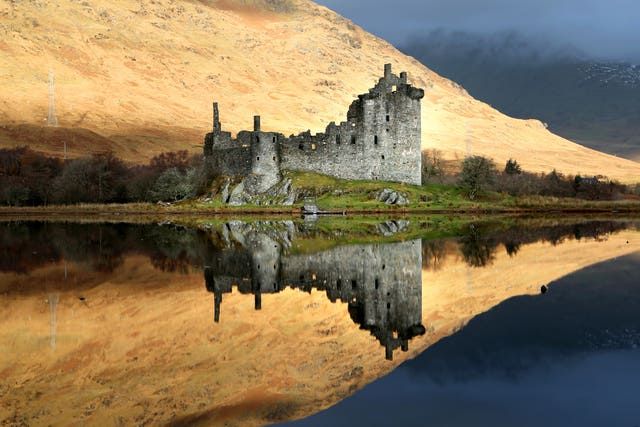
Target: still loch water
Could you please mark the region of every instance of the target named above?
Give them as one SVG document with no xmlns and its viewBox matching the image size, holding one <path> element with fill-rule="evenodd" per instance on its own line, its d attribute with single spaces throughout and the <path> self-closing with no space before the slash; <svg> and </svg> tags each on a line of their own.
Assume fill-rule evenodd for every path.
<svg viewBox="0 0 640 427">
<path fill-rule="evenodd" d="M 528 219 L 476 223 L 437 218 L 395 219 L 295 221 L 222 221 L 191 228 L 169 224 L 147 224 L 14 221 L 0 223 L 0 418 L 3 425 L 259 425 L 289 423 L 301 425 L 603 425 L 640 426 L 640 228 L 634 220 Z"/>
</svg>

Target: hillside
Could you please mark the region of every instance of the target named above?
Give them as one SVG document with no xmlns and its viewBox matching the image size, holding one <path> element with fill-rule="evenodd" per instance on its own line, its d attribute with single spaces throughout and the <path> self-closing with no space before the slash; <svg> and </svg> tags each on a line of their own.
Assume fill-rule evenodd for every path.
<svg viewBox="0 0 640 427">
<path fill-rule="evenodd" d="M 404 52 L 417 58 L 437 72 L 463 85 L 471 95 L 490 104 L 510 116 L 524 118 L 535 117 L 547 123 L 551 131 L 596 150 L 639 161 L 640 154 L 640 66 L 627 63 L 602 62 L 578 52 L 564 50 L 554 51 L 539 45 L 523 36 L 513 33 L 502 33 L 490 36 L 462 33 L 451 33 L 440 31 L 415 39 L 402 48 Z"/>
<path fill-rule="evenodd" d="M 527 170 L 548 171 L 554 168 L 566 173 L 601 174 L 626 181 L 636 181 L 640 176 L 640 164 L 589 150 L 548 132 L 539 120 L 514 120 L 469 96 L 460 86 L 435 74 L 416 61 L 329 10 L 306 0 L 133 1 L 119 0 L 108 3 L 66 0 L 55 2 L 36 1 L 0 4 L 0 68 L 4 77 L 0 81 L 0 146 L 10 147 L 28 142 L 34 149 L 62 155 L 62 139 L 47 137 L 49 131 L 32 130 L 42 138 L 27 137 L 19 125 L 45 125 L 49 98 L 49 70 L 54 70 L 57 119 L 73 156 L 112 148 L 117 154 L 131 161 L 142 161 L 162 151 L 186 148 L 198 152 L 205 132 L 211 127 L 211 101 L 220 102 L 222 126 L 233 132 L 250 127 L 253 114 L 261 114 L 264 129 L 295 133 L 309 129 L 320 132 L 328 122 L 342 120 L 353 97 L 371 87 L 381 74 L 384 63 L 392 63 L 395 71 L 408 70 L 410 82 L 426 89 L 423 104 L 423 148 L 439 148 L 448 158 L 461 158 L 468 152 L 490 156 L 501 164 L 513 156 Z"/>
</svg>

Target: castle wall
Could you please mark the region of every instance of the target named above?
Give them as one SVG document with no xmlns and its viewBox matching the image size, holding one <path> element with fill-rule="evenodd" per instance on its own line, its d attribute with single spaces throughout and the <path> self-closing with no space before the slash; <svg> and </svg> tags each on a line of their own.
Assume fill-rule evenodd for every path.
<svg viewBox="0 0 640 427">
<path fill-rule="evenodd" d="M 404 182 L 417 185 L 421 185 L 421 110 L 420 101 L 424 94 L 423 90 L 414 88 L 406 83 L 406 74 L 402 73 L 400 77 L 393 75 L 389 69 L 375 87 L 370 90 L 368 94 L 362 95 L 350 106 L 346 121 L 337 126 L 333 123 L 329 125 L 324 133 L 313 136 L 306 132 L 283 141 L 280 146 L 282 168 L 290 170 L 311 171 L 348 179 L 378 180 Z"/>
<path fill-rule="evenodd" d="M 420 101 L 425 92 L 408 84 L 405 72 L 397 76 L 391 72 L 391 66 L 386 64 L 384 75 L 368 93 L 361 95 L 350 105 L 345 122 L 328 124 L 325 132 L 313 136 L 308 131 L 288 138 L 276 133 L 260 131 L 260 116 L 254 116 L 254 132 L 242 131 L 234 141 L 228 133 L 220 131 L 216 104 L 214 104 L 214 132 L 205 138 L 204 154 L 216 157 L 215 166 L 218 173 L 247 176 L 246 186 L 249 191 L 262 192 L 276 184 L 281 178 L 280 170 L 308 171 L 354 180 L 378 180 L 402 182 L 417 185 L 421 185 L 421 110 Z"/>
<path fill-rule="evenodd" d="M 423 92 L 406 85 L 400 85 L 396 91 L 387 95 L 385 101 L 376 103 L 374 107 L 375 118 L 368 122 L 373 123 L 371 130 L 373 134 L 370 133 L 364 137 L 373 140 L 377 134 L 379 141 L 378 154 L 385 157 L 381 162 L 380 179 L 390 181 L 405 182 L 417 185 L 421 185 L 421 106 L 420 102 Z"/>
<path fill-rule="evenodd" d="M 232 139 L 230 133 L 226 132 L 213 132 L 206 135 L 205 140 L 205 155 L 209 160 L 214 171 L 221 175 L 238 176 L 245 176 L 251 172 L 251 148 L 248 143 L 244 144 L 236 140 Z"/>
<path fill-rule="evenodd" d="M 347 179 L 375 179 L 368 168 L 368 164 L 362 136 L 357 125 L 350 122 L 344 122 L 338 126 L 329 126 L 325 133 L 313 136 L 308 133 L 301 134 L 284 141 L 280 145 L 282 168 L 287 170 L 310 171 L 334 176 Z"/>
</svg>

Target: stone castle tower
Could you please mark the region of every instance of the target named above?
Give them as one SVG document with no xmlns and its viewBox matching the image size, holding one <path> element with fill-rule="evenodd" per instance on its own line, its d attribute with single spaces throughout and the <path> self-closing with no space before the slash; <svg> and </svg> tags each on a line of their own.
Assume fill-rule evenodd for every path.
<svg viewBox="0 0 640 427">
<path fill-rule="evenodd" d="M 308 132 L 286 137 L 280 133 L 264 132 L 260 129 L 260 116 L 254 116 L 254 131 L 241 131 L 234 140 L 230 133 L 222 131 L 219 119 L 218 105 L 214 102 L 213 131 L 205 136 L 204 154 L 211 159 L 215 170 L 221 175 L 245 176 L 245 187 L 256 192 L 266 191 L 281 179 L 281 170 L 310 171 L 347 179 L 392 181 L 420 185 L 421 181 L 421 100 L 424 96 L 424 90 L 411 86 L 407 81 L 407 75 L 404 71 L 398 76 L 392 73 L 391 64 L 385 64 L 383 76 L 374 87 L 354 101 L 348 109 L 347 120 L 338 124 L 331 122 L 323 133 L 312 135 Z"/>
</svg>

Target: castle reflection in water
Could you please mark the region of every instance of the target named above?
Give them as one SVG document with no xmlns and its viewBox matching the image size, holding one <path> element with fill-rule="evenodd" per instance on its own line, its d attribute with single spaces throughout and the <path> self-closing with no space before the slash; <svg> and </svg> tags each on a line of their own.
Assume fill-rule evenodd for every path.
<svg viewBox="0 0 640 427">
<path fill-rule="evenodd" d="M 373 335 L 385 349 L 386 358 L 391 361 L 395 350 L 407 351 L 409 340 L 426 332 L 422 322 L 422 245 L 420 239 L 396 243 L 347 245 L 308 254 L 290 254 L 291 241 L 295 238 L 295 226 L 291 224 L 270 229 L 240 222 L 231 222 L 222 227 L 222 238 L 214 251 L 209 251 L 204 271 L 207 291 L 214 293 L 214 321 L 220 323 L 222 307 L 223 294 L 232 292 L 234 286 L 240 293 L 254 295 L 256 311 L 262 309 L 262 294 L 272 294 L 280 292 L 288 287 L 308 292 L 314 289 L 325 292 L 330 301 L 346 303 L 352 320 Z"/>
</svg>

